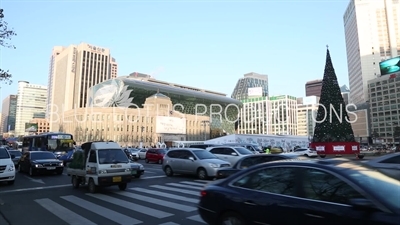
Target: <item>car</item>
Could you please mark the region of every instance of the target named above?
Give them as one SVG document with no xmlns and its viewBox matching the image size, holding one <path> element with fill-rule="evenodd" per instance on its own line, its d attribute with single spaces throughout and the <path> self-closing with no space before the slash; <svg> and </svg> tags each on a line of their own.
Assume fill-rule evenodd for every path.
<svg viewBox="0 0 400 225">
<path fill-rule="evenodd" d="M 210 147 L 219 146 L 218 144 L 193 144 L 188 147 L 190 148 L 195 148 L 206 149 Z"/>
<path fill-rule="evenodd" d="M 42 173 L 52 173 L 56 172 L 58 175 L 62 175 L 64 169 L 63 162 L 56 158 L 56 157 L 52 152 L 44 151 L 29 151 L 24 153 L 20 159 L 18 165 L 19 163 L 18 171 L 22 173 L 23 172 L 27 172 L 31 176 Z"/>
<path fill-rule="evenodd" d="M 370 166 L 375 168 L 379 171 L 383 173 L 396 179 L 400 180 L 400 152 L 396 153 L 394 153 L 386 155 L 366 161 L 364 163 Z"/>
<path fill-rule="evenodd" d="M 0 147 L 0 182 L 6 182 L 10 185 L 14 184 L 16 175 L 15 166 L 13 161 L 12 160 L 15 156 L 10 154 L 7 150 L 6 148 Z"/>
<path fill-rule="evenodd" d="M 293 153 L 296 154 L 305 156 L 313 158 L 314 157 L 318 157 L 318 154 L 316 150 L 311 148 L 297 148 L 299 149 L 295 149 Z"/>
<path fill-rule="evenodd" d="M 287 153 L 289 154 L 264 154 L 250 155 L 243 157 L 232 167 L 226 168 L 222 168 L 217 171 L 216 179 L 221 179 L 226 178 L 244 169 L 246 169 L 252 166 L 267 162 L 288 159 L 294 159 L 300 157 L 299 155 L 295 154 L 291 154 Z"/>
<path fill-rule="evenodd" d="M 140 149 L 139 153 L 138 151 L 139 159 L 145 159 L 146 157 L 146 155 L 147 149 Z"/>
<path fill-rule="evenodd" d="M 143 175 L 145 170 L 143 165 L 139 163 L 135 162 L 131 160 L 129 161 L 131 168 L 131 173 L 133 177 L 138 178 L 139 178 Z"/>
<path fill-rule="evenodd" d="M 246 156 L 247 155 L 253 155 L 253 152 L 252 152 L 247 149 L 243 147 L 227 146 L 218 146 L 216 147 L 212 147 L 205 149 L 216 156 L 222 160 L 226 161 L 233 165 L 242 157 Z"/>
<path fill-rule="evenodd" d="M 232 166 L 230 163 L 222 160 L 217 157 L 211 153 L 203 149 L 197 148 L 179 148 L 177 149 L 170 149 L 164 157 L 162 168 L 166 175 L 170 177 L 174 175 L 175 173 L 180 174 L 188 174 L 197 175 L 198 179 L 204 180 L 216 176 L 218 168 L 223 168 Z"/>
<path fill-rule="evenodd" d="M 250 151 L 254 154 L 264 153 L 261 147 L 255 144 L 241 143 L 228 143 L 223 145 L 228 146 L 232 146 L 241 147 L 245 148 Z"/>
<path fill-rule="evenodd" d="M 18 168 L 18 164 L 19 160 L 22 155 L 22 153 L 18 150 L 8 150 L 9 154 L 12 156 L 14 156 L 12 160 L 14 162 L 15 168 Z"/>
<path fill-rule="evenodd" d="M 400 182 L 368 167 L 345 158 L 333 158 L 324 160 L 306 159 L 282 160 L 260 164 L 239 172 L 225 179 L 216 180 L 204 186 L 200 192 L 201 197 L 198 206 L 198 211 L 202 219 L 208 224 L 228 224 L 245 225 L 268 224 L 291 224 L 295 225 L 308 224 L 322 224 L 326 225 L 349 224 L 372 224 L 397 225 L 400 220 L 400 203 L 399 198 Z"/>
<path fill-rule="evenodd" d="M 146 153 L 145 162 L 147 163 L 151 162 L 155 162 L 159 164 L 162 164 L 165 153 L 166 155 L 167 150 L 166 149 L 154 148 L 150 148 L 152 149 L 148 149 Z"/>
<path fill-rule="evenodd" d="M 126 155 L 127 155 L 130 160 L 138 160 L 139 158 L 139 149 L 131 148 L 125 148 L 124 151 Z"/>
</svg>

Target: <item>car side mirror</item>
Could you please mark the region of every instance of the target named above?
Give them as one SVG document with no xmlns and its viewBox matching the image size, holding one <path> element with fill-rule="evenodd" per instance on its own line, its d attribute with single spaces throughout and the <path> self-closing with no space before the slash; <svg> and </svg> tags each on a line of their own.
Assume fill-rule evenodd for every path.
<svg viewBox="0 0 400 225">
<path fill-rule="evenodd" d="M 11 159 L 14 159 L 15 157 L 15 155 L 11 155 Z"/>
<path fill-rule="evenodd" d="M 238 154 L 234 152 L 232 152 L 231 155 L 234 156 L 238 156 Z"/>
<path fill-rule="evenodd" d="M 188 157 L 189 160 L 194 161 L 195 160 L 194 157 Z"/>
<path fill-rule="evenodd" d="M 373 203 L 373 202 L 367 199 L 360 198 L 356 198 L 354 199 L 350 199 L 349 203 L 353 208 L 361 210 L 368 210 L 366 211 L 375 210 L 376 208 L 376 207 Z"/>
</svg>

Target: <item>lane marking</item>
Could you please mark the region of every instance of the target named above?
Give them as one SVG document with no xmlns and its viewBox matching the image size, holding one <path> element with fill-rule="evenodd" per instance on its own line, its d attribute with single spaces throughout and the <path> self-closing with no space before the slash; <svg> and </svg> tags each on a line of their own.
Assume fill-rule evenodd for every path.
<svg viewBox="0 0 400 225">
<path fill-rule="evenodd" d="M 195 204 L 199 202 L 199 200 L 194 198 L 190 198 L 178 195 L 166 193 L 164 192 L 150 190 L 142 188 L 129 188 L 129 190 L 132 190 L 136 192 L 140 192 L 149 194 L 158 196 L 172 199 L 177 200 L 193 203 L 195 203 Z"/>
<path fill-rule="evenodd" d="M 72 195 L 68 195 L 70 196 L 65 196 L 59 197 L 82 208 L 98 215 L 114 222 L 121 225 L 133 225 L 140 224 L 143 222 L 141 221 L 136 219 L 125 215 L 115 211 L 109 209 L 98 205 L 80 198 L 76 197 Z"/>
<path fill-rule="evenodd" d="M 143 177 L 139 179 L 149 179 L 162 178 L 167 177 L 164 175 L 160 176 L 157 176 Z"/>
<path fill-rule="evenodd" d="M 0 195 L 6 193 L 23 192 L 27 191 L 31 191 L 47 189 L 53 189 L 67 187 L 71 187 L 71 184 L 64 184 L 66 185 L 62 185 L 46 186 L 41 187 L 25 188 L 12 190 L 8 190 L 2 191 L 1 190 Z"/>
<path fill-rule="evenodd" d="M 90 225 L 98 225 L 76 213 L 47 198 L 43 198 L 45 199 L 39 199 L 33 200 L 36 202 L 48 211 L 67 223 L 71 225 L 77 225 L 81 224 Z"/>
<path fill-rule="evenodd" d="M 199 215 L 194 215 L 196 216 L 187 217 L 187 219 L 198 222 L 203 224 L 207 224 L 204 222 L 204 219 L 203 221 Z"/>
</svg>

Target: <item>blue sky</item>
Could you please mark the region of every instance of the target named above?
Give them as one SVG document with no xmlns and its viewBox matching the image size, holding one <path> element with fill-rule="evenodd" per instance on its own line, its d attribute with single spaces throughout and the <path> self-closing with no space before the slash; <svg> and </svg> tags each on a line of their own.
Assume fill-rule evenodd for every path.
<svg viewBox="0 0 400 225">
<path fill-rule="evenodd" d="M 269 75 L 269 86 L 271 95 L 289 94 L 297 97 L 305 96 L 304 84 L 309 80 L 322 79 L 325 62 L 326 47 L 328 43 L 339 84 L 348 84 L 347 66 L 343 22 L 342 18 L 349 0 L 287 1 L 164 1 L 37 1 L 1 0 L 0 5 L 4 10 L 5 19 L 18 35 L 11 41 L 18 48 L 14 50 L 1 48 L 0 68 L 9 69 L 13 76 L 13 85 L 2 84 L 1 97 L 17 93 L 17 81 L 26 80 L 32 83 L 47 85 L 50 52 L 53 46 L 75 44 L 85 42 L 98 46 L 110 48 L 112 56 L 119 62 L 119 76 L 135 72 L 151 74 L 157 79 L 226 93 L 230 96 L 238 79 L 248 72 L 255 72 Z"/>
</svg>

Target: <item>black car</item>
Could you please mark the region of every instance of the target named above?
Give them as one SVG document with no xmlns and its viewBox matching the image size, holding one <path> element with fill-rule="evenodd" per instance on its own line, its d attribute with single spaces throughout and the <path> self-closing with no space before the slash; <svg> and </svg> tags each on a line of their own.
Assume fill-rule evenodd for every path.
<svg viewBox="0 0 400 225">
<path fill-rule="evenodd" d="M 215 181 L 206 186 L 202 191 L 198 208 L 199 213 L 203 220 L 210 224 L 259 225 L 257 224 L 314 225 L 318 224 L 331 225 L 345 224 L 354 225 L 398 225 L 400 220 L 400 182 L 370 168 L 345 159 L 336 158 L 323 160 L 284 160 L 260 164 L 237 173 L 225 179 Z"/>
<path fill-rule="evenodd" d="M 20 172 L 28 172 L 30 176 L 33 176 L 39 173 L 46 173 L 50 172 L 53 173 L 55 172 L 60 175 L 63 173 L 64 165 L 63 167 L 63 162 L 57 159 L 55 155 L 51 152 L 43 151 L 28 151 L 30 152 L 25 152 L 22 156 L 19 161 L 19 165 L 18 170 Z"/>
<path fill-rule="evenodd" d="M 217 172 L 216 179 L 221 179 L 226 178 L 244 169 L 246 169 L 252 166 L 267 162 L 276 161 L 278 160 L 291 159 L 299 158 L 299 155 L 295 154 L 258 154 L 254 155 L 250 155 L 243 157 L 238 161 L 236 163 L 233 167 L 223 168 L 219 169 Z"/>
<path fill-rule="evenodd" d="M 8 150 L 9 154 L 12 156 L 13 156 L 15 157 L 11 160 L 13 161 L 16 168 L 18 168 L 18 164 L 20 157 L 21 159 L 22 153 L 18 150 Z"/>
</svg>

